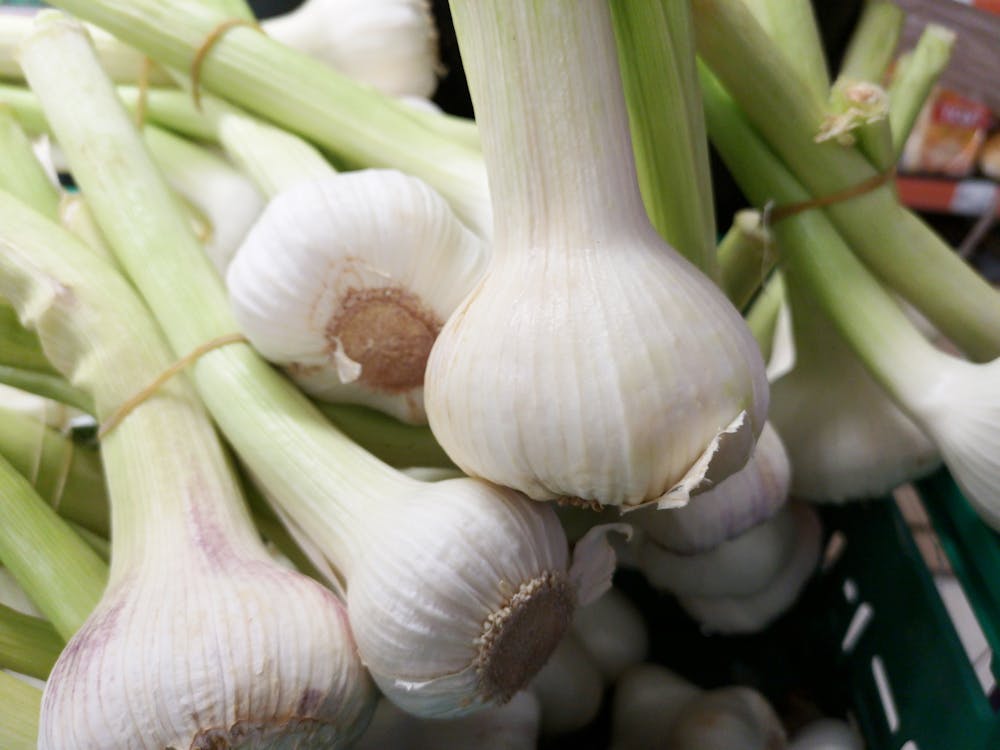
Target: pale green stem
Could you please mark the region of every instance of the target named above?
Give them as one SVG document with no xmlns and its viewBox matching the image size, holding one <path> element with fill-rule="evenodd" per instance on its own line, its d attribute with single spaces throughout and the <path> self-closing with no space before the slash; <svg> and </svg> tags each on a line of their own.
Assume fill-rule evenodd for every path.
<svg viewBox="0 0 1000 750">
<path fill-rule="evenodd" d="M 810 0 L 742 0 L 747 7 L 777 45 L 789 65 L 814 95 L 826 97 L 830 84 L 821 39 Z"/>
<path fill-rule="evenodd" d="M 229 30 L 213 47 L 201 68 L 201 86 L 313 141 L 350 165 L 395 168 L 425 180 L 448 200 L 462 219 L 482 236 L 493 233 L 485 169 L 479 154 L 422 127 L 406 110 L 406 106 L 354 82 L 319 61 L 288 48 L 253 29 L 240 27 Z M 190 0 L 175 0 L 166 4 L 156 0 L 57 0 L 54 4 L 103 27 L 168 66 L 189 71 L 197 49 L 225 17 Z"/>
<path fill-rule="evenodd" d="M 765 284 L 748 311 L 746 316 L 746 320 L 752 334 L 760 347 L 764 361 L 770 361 L 772 353 L 775 334 L 780 311 L 785 299 L 785 291 L 784 278 L 781 273 L 775 273 Z"/>
<path fill-rule="evenodd" d="M 862 125 L 857 132 L 859 147 L 868 158 L 872 165 L 880 172 L 884 172 L 892 167 L 897 162 L 893 142 L 890 123 L 887 116 L 886 118 Z"/>
<path fill-rule="evenodd" d="M 477 124 L 474 120 L 441 112 L 433 112 L 410 106 L 410 116 L 430 130 L 447 139 L 477 151 L 481 150 L 481 140 Z"/>
<path fill-rule="evenodd" d="M 718 258 L 721 271 L 721 286 L 726 295 L 737 309 L 744 309 L 770 273 L 778 259 L 769 230 L 762 225 L 762 217 L 760 212 L 745 210 L 735 214 L 732 226 L 720 242 L 718 249 Z"/>
<path fill-rule="evenodd" d="M 901 61 L 888 90 L 890 105 L 889 118 L 894 148 L 894 155 L 898 159 L 920 111 L 934 85 L 949 62 L 956 36 L 951 30 L 931 23 L 924 30 L 915 48 Z"/>
<path fill-rule="evenodd" d="M 109 533 L 107 493 L 99 454 L 93 449 L 75 444 L 71 438 L 29 416 L 0 408 L 0 453 L 15 469 L 32 483 L 37 493 L 64 518 L 104 537 Z"/>
<path fill-rule="evenodd" d="M 705 127 L 695 61 L 692 20 L 689 3 L 662 0 L 658 2 L 612 2 L 611 6 L 640 188 L 650 221 L 664 239 L 715 281 L 720 277 L 715 254 L 715 223 Z"/>
<path fill-rule="evenodd" d="M 815 144 L 812 139 L 823 117 L 824 103 L 811 93 L 774 49 L 767 36 L 738 0 L 694 0 L 699 50 L 727 90 L 732 93 L 754 127 L 813 197 L 829 195 L 855 186 L 878 174 L 861 153 L 832 143 Z M 900 205 L 890 184 L 824 209 L 861 259 L 886 282 L 917 308 L 973 359 L 984 361 L 1000 355 L 1000 295 L 918 218 Z"/>
<path fill-rule="evenodd" d="M 454 468 L 454 464 L 437 442 L 429 427 L 403 423 L 377 411 L 362 406 L 316 402 L 319 408 L 335 426 L 366 450 L 392 466 L 403 468 L 418 466 L 429 467 Z"/>
<path fill-rule="evenodd" d="M 821 308 L 871 373 L 904 409 L 935 383 L 942 364 L 950 359 L 930 345 L 908 319 L 893 297 L 866 270 L 855 257 L 822 211 L 810 210 L 781 220 L 772 227 L 782 253 L 783 262 L 794 275 L 803 295 Z M 702 78 L 709 132 L 713 142 L 745 193 L 753 201 L 797 202 L 807 198 L 808 194 L 755 133 L 736 105 L 706 70 Z"/>
<path fill-rule="evenodd" d="M 36 335 L 23 327 L 14 309 L 7 303 L 0 301 L 0 358 L 0 366 L 5 366 L 53 375 L 58 374 L 46 358 Z"/>
<path fill-rule="evenodd" d="M 272 197 L 300 182 L 332 176 L 337 173 L 316 148 L 300 137 L 252 117 L 238 113 L 224 113 L 217 118 L 218 140 L 229 156 L 266 196 Z"/>
<path fill-rule="evenodd" d="M 10 107 L 0 105 L 0 189 L 15 195 L 51 218 L 57 218 L 60 199 L 60 192 L 38 161 L 33 151 L 29 140 L 20 126 Z"/>
<path fill-rule="evenodd" d="M 8 669 L 40 679 L 46 679 L 64 646 L 64 641 L 49 622 L 43 619 L 23 614 L 0 603 L 0 669 Z"/>
<path fill-rule="evenodd" d="M 100 598 L 107 576 L 107 567 L 86 543 L 37 494 L 27 480 L 0 456 L 0 516 L 5 520 L 0 526 L 0 561 L 13 575 L 38 608 L 52 623 L 63 638 L 67 639 L 81 626 Z"/>
<path fill-rule="evenodd" d="M 840 78 L 880 83 L 892 59 L 905 18 L 904 12 L 893 3 L 885 0 L 866 0 L 861 16 L 849 42 L 839 73 Z"/>
<path fill-rule="evenodd" d="M 110 563 L 111 557 L 111 544 L 109 540 L 72 521 L 68 521 L 69 524 L 85 543 L 98 555 L 100 559 L 106 563 Z"/>
<path fill-rule="evenodd" d="M 87 394 L 66 381 L 62 376 L 4 365 L 0 365 L 0 383 L 26 391 L 71 406 L 92 414 L 94 410 L 93 403 Z"/>
<path fill-rule="evenodd" d="M 42 696 L 42 691 L 0 670 L 0 704 L 4 707 L 0 714 L 0 746 L 7 750 L 37 750 L 38 738 L 38 726 Z"/>
<path fill-rule="evenodd" d="M 582 247 L 619 240 L 648 222 L 637 182 L 627 113 L 608 8 L 595 8 L 592 0 L 580 3 L 579 12 L 566 13 L 563 2 L 529 4 L 463 1 L 450 4 L 459 39 L 468 33 L 467 51 L 491 50 L 491 54 L 466 54 L 464 65 L 483 138 L 483 153 L 489 172 L 494 215 L 505 220 L 496 224 L 494 254 L 502 248 L 545 248 L 556 238 L 565 245 Z M 515 21 L 525 33 L 507 34 Z M 538 68 L 550 72 L 539 76 Z"/>
<path fill-rule="evenodd" d="M 107 239 L 161 325 L 176 354 L 183 355 L 209 341 L 238 331 L 221 281 L 212 268 L 112 88 L 90 64 L 60 49 L 44 49 L 46 80 L 31 80 L 53 129 Z M 245 464 L 251 467 L 255 478 L 301 528 L 323 543 L 324 551 L 347 577 L 350 564 L 365 553 L 356 531 L 358 520 L 381 496 L 415 486 L 414 482 L 385 466 L 338 432 L 301 392 L 244 344 L 230 344 L 202 356 L 190 371 L 208 409 Z M 142 413 L 140 409 L 108 436 L 114 439 Z M 171 451 L 171 462 L 184 459 L 185 449 Z M 104 440 L 105 465 L 110 468 L 109 439 Z M 122 386 L 116 393 L 132 393 L 136 389 Z M 121 535 L 115 526 L 116 555 Z M 180 476 L 190 469 L 172 468 Z M 108 467 L 109 489 L 115 495 Z M 186 459 L 195 465 L 202 459 Z"/>
</svg>

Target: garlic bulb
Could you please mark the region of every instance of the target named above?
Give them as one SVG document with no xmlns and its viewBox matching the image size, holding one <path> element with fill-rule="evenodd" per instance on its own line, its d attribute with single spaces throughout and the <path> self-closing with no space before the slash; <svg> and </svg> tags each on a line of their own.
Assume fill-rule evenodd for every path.
<svg viewBox="0 0 1000 750">
<path fill-rule="evenodd" d="M 263 20 L 261 25 L 268 36 L 323 61 L 344 74 L 375 87 L 387 95 L 428 97 L 433 94 L 440 71 L 437 44 L 437 32 L 428 0 L 307 0 L 299 8 L 285 15 Z"/>
<path fill-rule="evenodd" d="M 762 630 L 791 606 L 814 571 L 820 558 L 822 537 L 820 522 L 814 510 L 800 503 L 791 503 L 788 508 L 794 519 L 795 527 L 791 553 L 777 574 L 754 592 L 736 596 L 679 596 L 678 600 L 682 607 L 709 632 L 724 634 L 750 633 Z"/>
<path fill-rule="evenodd" d="M 644 659 L 648 651 L 649 639 L 645 622 L 641 613 L 628 597 L 616 588 L 611 588 L 602 596 L 588 605 L 576 609 L 571 630 L 607 683 L 612 683 L 628 668 Z"/>
<path fill-rule="evenodd" d="M 649 538 L 639 548 L 640 568 L 653 586 L 681 596 L 722 597 L 748 595 L 763 588 L 788 562 L 796 545 L 798 526 L 795 512 L 787 505 L 770 519 L 707 551 L 692 555 L 679 554 L 666 550 Z"/>
<path fill-rule="evenodd" d="M 708 551 L 725 541 L 739 535 L 773 515 L 787 499 L 790 477 L 789 463 L 783 444 L 769 421 L 760 435 L 753 454 L 747 464 L 716 487 L 701 494 L 686 506 L 678 509 L 643 508 L 629 514 L 628 521 L 641 530 L 659 547 L 679 555 L 693 555 Z"/>
<path fill-rule="evenodd" d="M 744 687 L 729 687 L 707 692 L 698 698 L 685 705 L 683 712 L 667 733 L 664 745 L 672 750 L 783 750 L 787 745 L 785 732 L 780 721 L 765 698 L 755 690 Z"/>
<path fill-rule="evenodd" d="M 679 505 L 743 466 L 763 425 L 767 406 L 767 386 L 760 354 L 741 317 L 710 281 L 660 239 L 647 220 L 636 180 L 609 10 L 600 0 L 528 4 L 463 0 L 453 3 L 453 12 L 482 136 L 494 207 L 495 239 L 491 261 L 483 280 L 448 319 L 428 359 L 425 399 L 430 425 L 443 448 L 465 473 L 516 488 L 534 499 L 572 497 L 603 504 L 630 505 L 655 501 Z"/>
<path fill-rule="evenodd" d="M 603 691 L 602 676 L 585 649 L 571 632 L 559 644 L 548 661 L 531 683 L 531 690 L 538 698 L 541 709 L 541 730 L 544 735 L 564 734 L 583 728 L 595 718 L 600 708 Z"/>
<path fill-rule="evenodd" d="M 422 181 L 391 170 L 367 170 L 336 175 L 293 186 L 274 198 L 244 241 L 226 276 L 231 304 L 240 328 L 264 357 L 282 366 L 305 391 L 322 400 L 366 404 L 410 423 L 425 422 L 423 383 L 426 360 L 443 322 L 480 277 L 487 256 L 482 242 L 459 222 L 445 201 Z"/>
<path fill-rule="evenodd" d="M 664 736 L 685 711 L 686 706 L 699 696 L 702 690 L 662 665 L 651 663 L 645 663 L 629 668 L 616 683 L 612 711 L 612 750 L 642 750 L 662 746 Z"/>
<path fill-rule="evenodd" d="M 793 468 L 791 489 L 795 497 L 816 501 L 838 501 L 882 496 L 903 482 L 928 474 L 940 464 L 940 457 L 933 443 L 895 404 L 864 367 L 823 314 L 794 288 L 788 289 L 797 356 L 794 369 L 773 383 L 770 418 L 785 441 Z"/>
<path fill-rule="evenodd" d="M 813 722 L 798 731 L 793 737 L 789 746 L 790 750 L 864 750 L 864 744 L 855 731 L 844 721 L 833 719 L 822 719 Z"/>
<path fill-rule="evenodd" d="M 479 750 L 534 750 L 539 732 L 540 708 L 538 700 L 530 690 L 517 693 L 508 703 L 501 706 L 491 706 L 475 714 L 454 719 L 420 719 L 405 713 L 386 700 L 380 700 L 368 729 L 359 742 L 354 746 L 354 750 L 440 750 L 444 748 L 475 748 Z"/>
</svg>

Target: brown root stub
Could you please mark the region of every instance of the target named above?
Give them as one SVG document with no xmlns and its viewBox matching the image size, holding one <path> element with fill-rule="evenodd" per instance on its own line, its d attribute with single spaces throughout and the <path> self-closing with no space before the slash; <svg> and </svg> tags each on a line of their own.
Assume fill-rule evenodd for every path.
<svg viewBox="0 0 1000 750">
<path fill-rule="evenodd" d="M 376 389 L 392 392 L 403 391 L 422 386 L 427 360 L 442 323 L 415 295 L 399 287 L 348 289 L 339 310 L 326 329 L 330 355 L 336 350 L 338 341 L 347 357 L 361 365 L 359 382 Z"/>
<path fill-rule="evenodd" d="M 482 634 L 478 640 L 479 648 L 476 666 L 479 677 L 479 690 L 484 699 L 502 703 L 509 700 L 530 681 L 546 662 L 567 630 L 575 607 L 575 594 L 564 574 L 547 572 L 519 586 L 519 590 L 485 621 Z"/>
<path fill-rule="evenodd" d="M 344 746 L 347 739 L 338 735 L 337 729 L 332 725 L 316 719 L 301 717 L 290 717 L 287 721 L 263 722 L 239 721 L 227 729 L 220 728 L 203 730 L 194 739 L 188 750 L 263 750 L 280 747 L 312 747 L 335 748 Z"/>
</svg>

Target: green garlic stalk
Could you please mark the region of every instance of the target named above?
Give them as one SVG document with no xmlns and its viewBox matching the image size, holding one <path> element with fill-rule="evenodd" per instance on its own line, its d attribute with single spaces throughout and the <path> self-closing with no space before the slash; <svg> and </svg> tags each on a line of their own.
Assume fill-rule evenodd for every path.
<svg viewBox="0 0 1000 750">
<path fill-rule="evenodd" d="M 933 86 L 949 62 L 956 37 L 952 30 L 930 23 L 924 30 L 915 48 L 901 58 L 888 90 L 889 100 L 889 118 L 896 159 L 900 156 L 914 124 Z"/>
<path fill-rule="evenodd" d="M 565 496 L 606 504 L 633 505 L 650 502 L 679 505 L 744 465 L 765 419 L 767 396 L 762 361 L 742 319 L 716 286 L 658 236 L 647 218 L 637 183 L 609 6 L 595 0 L 531 4 L 461 0 L 452 7 L 482 137 L 497 222 L 492 259 L 482 281 L 448 320 L 433 347 L 425 376 L 425 406 L 434 435 L 463 472 L 517 489 L 536 500 Z"/>
<path fill-rule="evenodd" d="M 36 206 L 40 211 L 54 219 L 58 214 L 61 192 L 46 172 L 33 153 L 30 142 L 18 123 L 11 109 L 6 106 L 0 106 L 0 152 L 5 156 L 3 168 L 0 172 L 0 188 Z"/>
<path fill-rule="evenodd" d="M 788 65 L 812 94 L 825 98 L 829 88 L 829 78 L 818 26 L 815 20 L 812 3 L 808 0 L 741 0 L 759 24 L 775 42 L 781 50 Z"/>
<path fill-rule="evenodd" d="M 485 237 L 493 233 L 485 172 L 479 154 L 421 126 L 404 106 L 333 71 L 329 67 L 250 28 L 240 27 L 228 31 L 214 46 L 201 67 L 201 86 L 317 143 L 352 166 L 391 167 L 421 178 L 443 195 L 470 228 Z M 189 71 L 197 50 L 226 16 L 193 0 L 59 0 L 53 4 L 105 28 L 168 67 Z"/>
<path fill-rule="evenodd" d="M 599 529 L 577 544 L 572 562 L 555 513 L 509 490 L 468 478 L 425 484 L 393 471 L 336 431 L 301 393 L 243 344 L 230 344 L 201 357 L 190 372 L 203 400 L 239 457 L 298 539 L 310 542 L 320 566 L 332 562 L 347 589 L 348 610 L 360 655 L 381 689 L 396 703 L 420 715 L 457 715 L 508 699 L 528 682 L 550 654 L 568 626 L 575 605 L 597 597 L 609 584 L 615 560 Z M 50 48 L 44 58 L 56 69 L 32 82 L 78 182 L 112 248 L 157 317 L 176 354 L 181 354 L 237 330 L 220 282 L 183 219 L 110 84 L 99 75 L 83 41 L 76 38 L 70 52 Z"/>
<path fill-rule="evenodd" d="M 859 81 L 867 81 L 879 83 L 892 60 L 905 17 L 904 12 L 894 3 L 883 0 L 866 0 L 861 14 L 844 55 L 838 77 Z"/>
<path fill-rule="evenodd" d="M 8 669 L 41 679 L 46 678 L 63 648 L 65 642 L 47 620 L 25 614 L 0 603 L 0 669 Z"/>
<path fill-rule="evenodd" d="M 664 2 L 614 2 L 610 4 L 617 41 L 625 99 L 629 109 L 631 133 L 640 188 L 650 221 L 662 237 L 713 280 L 718 278 L 719 270 L 715 255 L 715 223 L 706 134 L 695 61 L 693 28 L 689 3 L 668 1 Z"/>
<path fill-rule="evenodd" d="M 824 100 L 804 86 L 739 0 L 693 0 L 699 53 L 745 112 L 749 121 L 808 191 L 802 199 L 833 194 L 875 177 L 876 172 L 862 154 L 833 143 L 816 144 L 812 141 L 823 116 Z M 1000 354 L 1000 295 L 919 219 L 899 204 L 891 185 L 886 185 L 823 209 L 857 254 L 884 281 L 927 316 L 965 352 L 976 360 L 988 360 Z"/>
<path fill-rule="evenodd" d="M 763 218 L 759 211 L 743 210 L 736 213 L 731 227 L 719 244 L 717 253 L 721 274 L 720 284 L 726 295 L 737 309 L 744 309 L 767 278 L 777 260 L 777 255 L 769 229 L 763 225 Z"/>
<path fill-rule="evenodd" d="M 824 312 L 876 380 L 900 407 L 932 440 L 967 499 L 990 525 L 1000 528 L 1000 358 L 981 365 L 954 358 L 934 348 L 912 324 L 893 297 L 864 269 L 822 211 L 807 211 L 780 221 L 773 228 L 786 263 L 793 269 L 804 298 Z M 710 137 L 752 201 L 802 201 L 805 190 L 764 145 L 734 103 L 706 71 L 703 81 Z"/>
<path fill-rule="evenodd" d="M 38 750 L 38 719 L 42 698 L 42 691 L 1 670 L 0 671 L 0 703 L 5 708 L 0 714 L 0 745 L 7 750 Z"/>
</svg>

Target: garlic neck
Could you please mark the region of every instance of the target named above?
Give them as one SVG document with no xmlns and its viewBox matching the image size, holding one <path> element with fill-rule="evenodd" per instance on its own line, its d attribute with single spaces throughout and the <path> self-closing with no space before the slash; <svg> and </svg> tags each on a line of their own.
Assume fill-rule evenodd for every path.
<svg viewBox="0 0 1000 750">
<path fill-rule="evenodd" d="M 604 0 L 564 0 L 541 3 L 519 3 L 506 0 L 457 0 L 451 4 L 481 133 L 494 210 L 497 255 L 511 247 L 591 246 L 646 221 L 637 182 L 609 7 Z M 567 1 L 576 7 L 567 14 Z"/>
</svg>

